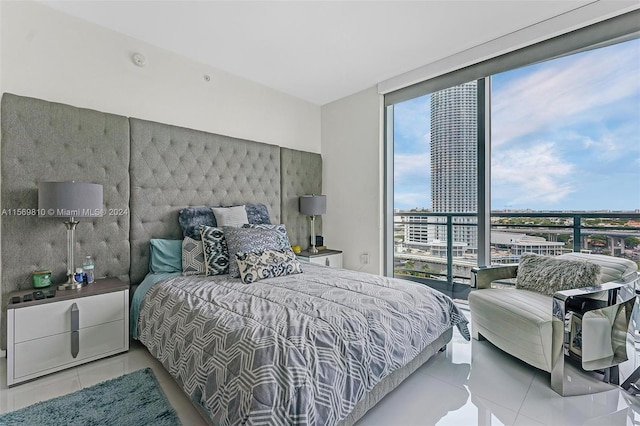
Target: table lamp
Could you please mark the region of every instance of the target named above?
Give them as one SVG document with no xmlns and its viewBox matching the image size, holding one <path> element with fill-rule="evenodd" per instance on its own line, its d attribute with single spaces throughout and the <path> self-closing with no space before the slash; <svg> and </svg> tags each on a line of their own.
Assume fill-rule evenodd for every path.
<svg viewBox="0 0 640 426">
<path fill-rule="evenodd" d="M 326 213 L 326 195 L 315 195 L 304 195 L 299 197 L 299 209 L 301 213 L 310 216 L 311 238 L 311 246 L 308 252 L 317 255 L 318 251 L 315 245 L 316 241 L 315 228 L 315 216 Z"/>
<path fill-rule="evenodd" d="M 73 280 L 75 264 L 74 252 L 76 242 L 75 231 L 78 222 L 75 218 L 88 217 L 101 217 L 103 213 L 103 186 L 99 184 L 73 182 L 38 182 L 38 212 L 40 218 L 53 217 L 60 217 L 69 218 L 64 222 L 67 229 L 67 281 L 58 286 L 58 290 L 67 290 L 81 288 L 82 284 Z"/>
</svg>

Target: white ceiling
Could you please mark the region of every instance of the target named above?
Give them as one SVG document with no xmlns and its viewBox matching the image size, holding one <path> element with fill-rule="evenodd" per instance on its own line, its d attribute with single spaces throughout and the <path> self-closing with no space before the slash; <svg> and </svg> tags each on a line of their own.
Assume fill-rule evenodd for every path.
<svg viewBox="0 0 640 426">
<path fill-rule="evenodd" d="M 42 2 L 59 10 L 208 65 L 243 77 L 316 104 L 321 105 L 373 86 L 382 81 L 509 34 L 594 2 L 574 0 L 564 1 L 483 1 L 195 1 L 45 1 Z"/>
</svg>

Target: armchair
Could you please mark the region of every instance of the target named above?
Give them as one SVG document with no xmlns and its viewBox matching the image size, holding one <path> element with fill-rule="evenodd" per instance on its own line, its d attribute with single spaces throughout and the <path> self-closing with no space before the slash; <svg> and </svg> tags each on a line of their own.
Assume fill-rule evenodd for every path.
<svg viewBox="0 0 640 426">
<path fill-rule="evenodd" d="M 580 363 L 583 370 L 593 370 L 611 367 L 626 359 L 626 348 L 621 348 L 621 335 L 626 335 L 635 297 L 635 286 L 638 282 L 637 264 L 630 260 L 601 255 L 578 253 L 568 253 L 554 258 L 530 255 L 554 263 L 554 269 L 549 269 L 548 265 L 531 267 L 526 256 L 522 256 L 520 265 L 499 265 L 472 269 L 472 287 L 477 289 L 469 294 L 472 336 L 476 341 L 485 338 L 494 345 L 504 351 L 535 367 L 551 373 L 554 390 L 563 395 L 580 394 L 579 390 L 564 386 L 564 357 L 571 358 Z M 538 281 L 544 283 L 543 289 L 526 283 L 524 274 L 537 274 L 541 277 Z M 503 281 L 515 277 L 518 285 Z M 569 279 L 573 275 L 580 278 L 573 280 Z"/>
</svg>

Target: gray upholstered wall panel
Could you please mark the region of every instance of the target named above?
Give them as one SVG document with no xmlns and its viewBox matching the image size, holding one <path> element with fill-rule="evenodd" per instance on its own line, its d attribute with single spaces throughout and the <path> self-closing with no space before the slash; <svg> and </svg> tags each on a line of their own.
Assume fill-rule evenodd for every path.
<svg viewBox="0 0 640 426">
<path fill-rule="evenodd" d="M 61 218 L 39 218 L 32 215 L 16 215 L 20 209 L 37 209 L 37 182 L 42 181 L 77 181 L 103 184 L 104 209 L 128 211 L 129 205 L 129 126 L 125 117 L 4 93 L 1 106 L 1 164 L 2 170 L 1 201 L 3 211 L 7 213 L 2 215 L 2 276 L 3 308 L 2 347 L 5 348 L 5 317 L 8 292 L 32 287 L 30 275 L 33 270 L 51 268 L 56 283 L 62 281 L 66 271 L 66 229 Z M 76 261 L 81 264 L 82 256 L 89 254 L 95 257 L 97 276 L 117 276 L 128 282 L 129 266 L 129 214 L 113 214 L 91 220 L 81 218 L 77 230 Z"/>
<path fill-rule="evenodd" d="M 282 215 L 282 222 L 286 224 L 291 244 L 299 244 L 304 249 L 308 248 L 310 235 L 309 218 L 299 213 L 299 206 L 298 197 L 307 194 L 322 194 L 322 159 L 320 154 L 313 153 L 285 148 L 281 148 L 281 157 Z M 316 217 L 316 231 L 319 236 L 322 232 L 322 217 Z"/>
<path fill-rule="evenodd" d="M 267 205 L 273 223 L 280 223 L 280 162 L 279 147 L 271 145 L 131 118 L 131 212 L 131 283 L 139 283 L 148 271 L 149 251 L 149 239 L 154 238 L 183 238 L 177 219 L 178 211 L 184 206 L 221 205 L 231 205 L 253 202 Z"/>
</svg>

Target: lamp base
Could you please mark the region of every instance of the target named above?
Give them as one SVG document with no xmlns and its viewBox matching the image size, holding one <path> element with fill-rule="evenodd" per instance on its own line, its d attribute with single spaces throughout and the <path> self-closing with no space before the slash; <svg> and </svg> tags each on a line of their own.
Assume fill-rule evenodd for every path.
<svg viewBox="0 0 640 426">
<path fill-rule="evenodd" d="M 314 246 L 311 246 L 308 250 L 309 253 L 312 254 L 316 254 L 318 253 L 318 249 Z"/>
<path fill-rule="evenodd" d="M 84 283 L 79 283 L 73 280 L 73 276 L 68 276 L 67 282 L 61 284 L 57 286 L 57 290 L 62 290 L 60 291 L 69 290 L 76 290 L 82 288 L 83 284 Z"/>
</svg>

